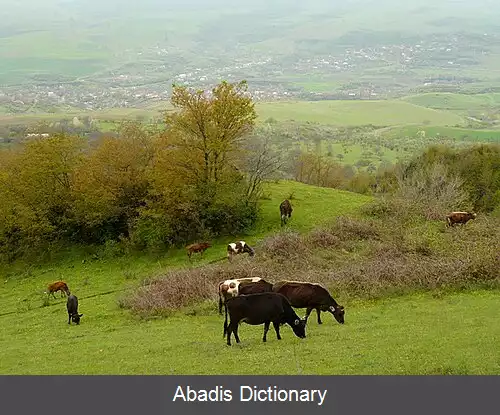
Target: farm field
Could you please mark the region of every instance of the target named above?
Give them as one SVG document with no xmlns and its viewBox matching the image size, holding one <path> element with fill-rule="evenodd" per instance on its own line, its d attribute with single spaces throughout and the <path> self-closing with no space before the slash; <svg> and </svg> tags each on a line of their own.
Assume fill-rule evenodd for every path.
<svg viewBox="0 0 500 415">
<path fill-rule="evenodd" d="M 280 121 L 294 120 L 300 122 L 312 122 L 324 124 L 348 126 L 371 124 L 377 126 L 384 126 L 406 124 L 455 125 L 464 123 L 460 116 L 449 112 L 436 110 L 396 100 L 372 100 L 368 101 L 340 100 L 330 101 L 305 101 L 262 103 L 257 107 L 261 119 L 273 118 Z"/>
<path fill-rule="evenodd" d="M 394 126 L 396 127 L 389 128 L 382 132 L 376 132 L 381 133 L 386 137 L 391 138 L 416 137 L 417 136 L 425 137 L 429 139 L 433 138 L 436 139 L 447 138 L 458 141 L 469 142 L 496 142 L 500 141 L 500 130 L 488 129 L 471 129 L 451 127 L 433 126 Z"/>
<path fill-rule="evenodd" d="M 346 308 L 346 324 L 342 326 L 336 323 L 330 315 L 323 316 L 324 324 L 319 326 L 313 313 L 309 321 L 306 340 L 299 340 L 286 326 L 281 329 L 283 340 L 278 342 L 273 331 L 269 331 L 267 344 L 261 343 L 262 327 L 242 325 L 240 332 L 242 343 L 228 348 L 222 336 L 223 317 L 217 314 L 215 301 L 208 301 L 187 307 L 163 318 L 140 319 L 118 305 L 118 299 L 146 278 L 164 273 L 168 268 L 200 265 L 224 259 L 227 240 L 219 240 L 205 254 L 203 260 L 195 258 L 189 266 L 184 250 L 172 251 L 165 255 L 133 257 L 114 257 L 111 248 L 95 261 L 81 252 L 66 252 L 46 266 L 26 266 L 2 270 L 0 290 L 0 321 L 2 358 L 0 362 L 0 374 L 322 374 L 500 374 L 500 357 L 497 340 L 500 336 L 498 291 L 469 291 L 458 293 L 413 294 L 371 301 L 337 298 Z M 295 211 L 289 226 L 293 229 L 303 232 L 332 217 L 349 214 L 358 215 L 361 206 L 373 199 L 357 194 L 313 187 L 293 182 L 268 183 L 262 205 L 262 217 L 253 234 L 244 238 L 251 244 L 279 228 L 278 204 L 280 200 L 291 195 Z M 48 306 L 44 306 L 45 284 L 63 278 L 80 300 L 79 311 L 83 314 L 81 326 L 68 326 L 64 298 L 51 299 Z M 61 355 L 66 357 L 54 363 L 53 355 Z M 243 357 L 248 364 L 242 366 L 237 364 Z"/>
<path fill-rule="evenodd" d="M 294 120 L 298 122 L 310 122 L 322 124 L 341 126 L 365 125 L 386 126 L 408 124 L 421 124 L 426 123 L 440 126 L 461 124 L 465 121 L 458 115 L 449 112 L 432 109 L 396 100 L 372 100 L 368 101 L 350 100 L 327 100 L 323 101 L 281 101 L 256 103 L 256 109 L 261 123 L 270 118 L 280 121 Z M 147 117 L 159 117 L 161 110 L 172 109 L 170 103 L 166 102 L 142 108 L 133 109 L 117 108 L 93 112 L 79 111 L 74 109 L 59 113 L 30 113 L 14 115 L 10 114 L 5 114 L 0 117 L 0 124 L 22 124 L 41 120 L 52 121 L 67 117 L 80 116 L 91 116 L 98 120 L 109 120 L 116 121 L 134 119 L 138 116 Z"/>
<path fill-rule="evenodd" d="M 450 93 L 422 93 L 424 94 L 412 95 L 402 98 L 402 101 L 424 107 L 436 109 L 453 111 L 461 113 L 473 111 L 479 111 L 486 110 L 492 107 L 498 107 L 500 104 L 500 93 L 490 93 L 470 95 L 466 94 Z"/>
</svg>

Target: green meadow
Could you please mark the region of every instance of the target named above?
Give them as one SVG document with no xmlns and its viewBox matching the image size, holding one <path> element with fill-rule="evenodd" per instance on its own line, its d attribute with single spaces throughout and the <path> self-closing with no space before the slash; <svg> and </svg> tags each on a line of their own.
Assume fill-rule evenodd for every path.
<svg viewBox="0 0 500 415">
<path fill-rule="evenodd" d="M 16 264 L 2 270 L 0 290 L 0 346 L 2 350 L 0 374 L 339 374 L 499 374 L 500 367 L 498 314 L 500 310 L 497 291 L 474 291 L 439 293 L 415 293 L 399 297 L 366 300 L 337 298 L 346 308 L 346 325 L 338 325 L 330 315 L 323 317 L 323 325 L 318 325 L 313 314 L 309 320 L 306 339 L 299 340 L 286 325 L 281 331 L 283 339 L 278 341 L 273 330 L 269 331 L 267 344 L 261 342 L 263 326 L 242 325 L 239 331 L 242 343 L 228 348 L 222 336 L 223 317 L 217 314 L 215 301 L 208 301 L 180 310 L 164 318 L 141 319 L 119 306 L 119 299 L 135 288 L 146 278 L 163 274 L 167 269 L 202 266 L 225 257 L 226 240 L 216 241 L 201 259 L 196 257 L 190 265 L 183 249 L 150 256 L 114 257 L 111 251 L 93 259 L 83 250 L 74 249 L 60 254 L 44 265 Z M 262 203 L 262 214 L 253 234 L 240 236 L 252 244 L 279 229 L 278 204 L 284 197 L 291 197 L 295 210 L 289 227 L 300 232 L 306 232 L 319 223 L 341 215 L 361 215 L 360 208 L 373 199 L 362 195 L 290 182 L 268 183 Z M 47 302 L 43 292 L 47 283 L 64 279 L 79 298 L 79 311 L 84 314 L 80 326 L 68 325 L 64 299 L 58 297 Z M 248 363 L 243 366 L 238 363 L 242 358 Z M 65 356 L 56 361 L 53 356 Z M 240 262 L 249 260 L 239 256 Z"/>
<path fill-rule="evenodd" d="M 334 100 L 330 101 L 304 101 L 282 102 L 263 103 L 258 106 L 259 115 L 262 120 L 273 118 L 278 121 L 284 121 L 293 120 L 299 122 L 309 122 L 332 125 L 347 126 L 365 125 L 370 124 L 381 127 L 393 125 L 410 124 L 454 125 L 463 123 L 463 119 L 458 115 L 445 111 L 441 111 L 395 100 L 371 100 L 367 101 L 343 100 Z"/>
</svg>

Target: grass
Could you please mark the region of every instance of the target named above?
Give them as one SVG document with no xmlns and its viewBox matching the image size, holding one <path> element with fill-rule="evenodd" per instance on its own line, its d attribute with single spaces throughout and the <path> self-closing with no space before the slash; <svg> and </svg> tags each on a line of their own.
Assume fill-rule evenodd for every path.
<svg viewBox="0 0 500 415">
<path fill-rule="evenodd" d="M 117 309 L 112 295 L 91 298 L 80 301 L 80 312 L 84 313 L 81 325 L 71 327 L 66 324 L 63 302 L 37 311 L 32 318 L 2 317 L 3 335 L 0 343 L 3 358 L 0 363 L 0 374 L 287 374 L 499 374 L 500 360 L 497 341 L 500 335 L 500 327 L 497 323 L 498 307 L 498 293 L 477 291 L 434 298 L 429 295 L 416 295 L 372 303 L 362 302 L 347 305 L 346 323 L 343 327 L 325 316 L 323 326 L 317 325 L 315 319 L 311 317 L 305 341 L 297 339 L 288 327 L 282 329 L 283 340 L 278 342 L 273 332 L 269 333 L 267 345 L 261 342 L 262 328 L 243 325 L 240 330 L 241 344 L 228 348 L 222 338 L 222 318 L 216 315 L 215 306 L 210 310 L 212 315 L 194 316 L 179 315 L 163 320 L 138 321 Z M 55 362 L 53 357 L 59 355 L 66 357 Z M 238 364 L 243 357 L 247 365 Z"/>
<path fill-rule="evenodd" d="M 500 105 L 500 94 L 496 93 L 470 95 L 454 93 L 424 93 L 403 98 L 403 101 L 417 105 L 430 108 L 442 110 L 447 110 L 463 112 L 486 110 Z"/>
<path fill-rule="evenodd" d="M 6 281 L 0 291 L 0 314 L 30 308 L 36 308 L 41 304 L 40 295 L 49 282 L 63 278 L 70 286 L 78 286 L 78 295 L 87 296 L 126 288 L 128 283 L 170 267 L 182 267 L 188 264 L 185 249 L 173 249 L 166 253 L 159 254 L 154 261 L 149 257 L 129 258 L 125 257 L 117 258 L 111 257 L 95 262 L 90 259 L 92 255 L 79 252 L 64 253 L 61 258 L 54 258 L 54 264 L 38 268 L 26 263 L 20 263 L 8 270 L 4 270 L 0 275 Z M 289 223 L 290 230 L 305 231 L 333 217 L 355 212 L 362 206 L 373 199 L 370 197 L 334 189 L 322 188 L 291 181 L 282 181 L 277 183 L 268 183 L 265 188 L 265 196 L 261 204 L 261 217 L 254 230 L 244 237 L 249 244 L 253 244 L 266 235 L 280 229 L 279 205 L 283 199 L 293 196 L 291 200 L 294 209 L 293 218 Z M 198 256 L 193 257 L 193 265 L 199 265 L 225 258 L 226 244 L 238 238 L 225 237 L 213 242 L 213 247 L 206 251 L 202 261 Z"/>
<path fill-rule="evenodd" d="M 479 130 L 453 127 L 431 126 L 397 126 L 389 129 L 382 134 L 387 137 L 415 137 L 421 135 L 423 131 L 426 138 L 437 138 L 435 139 L 450 138 L 458 141 L 471 142 L 483 142 L 500 141 L 500 130 L 487 130 L 489 129 Z"/>
<path fill-rule="evenodd" d="M 60 259 L 43 266 L 27 266 L 2 270 L 0 289 L 0 347 L 2 351 L 0 374 L 347 374 L 500 374 L 500 357 L 497 340 L 500 335 L 500 327 L 497 323 L 499 292 L 494 290 L 451 293 L 437 292 L 371 301 L 337 298 L 346 308 L 346 324 L 342 327 L 325 314 L 323 326 L 317 325 L 315 315 L 311 317 L 305 341 L 297 339 L 289 328 L 282 328 L 283 341 L 278 342 L 273 331 L 269 333 L 267 345 L 262 343 L 262 327 L 243 325 L 240 330 L 241 344 L 228 349 L 222 337 L 223 318 L 217 315 L 215 302 L 211 300 L 179 311 L 166 318 L 141 320 L 118 306 L 117 300 L 145 278 L 162 273 L 169 268 L 189 266 L 183 249 L 154 257 L 114 257 L 109 255 L 95 261 L 80 252 L 69 252 Z M 356 215 L 370 198 L 355 194 L 290 182 L 268 183 L 262 206 L 262 217 L 253 235 L 244 238 L 252 242 L 280 228 L 277 207 L 282 199 L 290 196 L 295 210 L 289 227 L 302 232 L 325 220 L 349 213 Z M 80 300 L 79 312 L 83 314 L 81 326 L 68 326 L 64 299 L 51 299 L 46 307 L 43 291 L 47 283 L 63 278 Z M 193 267 L 222 257 L 225 241 L 220 240 L 207 251 L 204 260 L 193 259 Z M 66 356 L 55 363 L 53 356 Z M 249 364 L 239 365 L 242 357 Z"/>
<path fill-rule="evenodd" d="M 407 124 L 454 125 L 463 123 L 463 119 L 453 113 L 431 109 L 395 100 L 345 101 L 291 101 L 285 102 L 263 103 L 257 106 L 260 118 L 264 120 L 271 117 L 278 121 L 294 120 L 301 122 L 314 122 L 324 124 L 348 126 L 371 124 L 377 126 L 385 126 Z"/>
</svg>

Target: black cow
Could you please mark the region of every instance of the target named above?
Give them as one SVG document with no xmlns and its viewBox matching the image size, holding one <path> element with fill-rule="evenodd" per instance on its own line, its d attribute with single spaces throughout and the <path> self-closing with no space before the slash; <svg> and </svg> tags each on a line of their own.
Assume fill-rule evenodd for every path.
<svg viewBox="0 0 500 415">
<path fill-rule="evenodd" d="M 315 283 L 288 281 L 281 281 L 274 284 L 273 291 L 281 294 L 285 296 L 293 307 L 298 308 L 307 308 L 305 318 L 306 323 L 312 310 L 316 309 L 318 320 L 318 324 L 322 324 L 320 316 L 320 311 L 330 312 L 339 324 L 344 324 L 344 307 L 336 302 L 326 289 L 320 285 Z"/>
<path fill-rule="evenodd" d="M 84 315 L 82 314 L 78 314 L 78 300 L 76 296 L 72 294 L 68 296 L 67 302 L 68 320 L 68 324 L 71 324 L 71 319 L 74 323 L 79 324 L 80 322 L 80 318 Z"/>
<path fill-rule="evenodd" d="M 265 292 L 271 292 L 272 290 L 273 284 L 266 281 L 259 277 L 251 277 L 249 278 L 230 279 L 219 283 L 218 291 L 219 299 L 219 314 L 222 314 L 222 307 L 226 300 L 241 294 L 251 294 Z"/>
<path fill-rule="evenodd" d="M 283 296 L 277 293 L 269 292 L 246 295 L 242 295 L 228 299 L 226 303 L 225 311 L 224 336 L 227 334 L 227 345 L 231 345 L 230 336 L 233 332 L 237 343 L 241 343 L 237 332 L 240 321 L 252 325 L 257 325 L 264 324 L 264 329 L 263 342 L 266 342 L 266 336 L 272 321 L 277 336 L 277 340 L 281 340 L 279 329 L 280 324 L 289 324 L 297 337 L 302 338 L 306 338 L 305 328 L 306 322 L 300 319 L 291 306 L 288 300 Z M 229 326 L 228 323 L 228 311 L 230 318 Z"/>
<path fill-rule="evenodd" d="M 285 225 L 286 224 L 288 219 L 292 217 L 291 216 L 293 210 L 290 202 L 287 198 L 279 205 L 280 210 L 281 222 L 281 226 Z"/>
</svg>

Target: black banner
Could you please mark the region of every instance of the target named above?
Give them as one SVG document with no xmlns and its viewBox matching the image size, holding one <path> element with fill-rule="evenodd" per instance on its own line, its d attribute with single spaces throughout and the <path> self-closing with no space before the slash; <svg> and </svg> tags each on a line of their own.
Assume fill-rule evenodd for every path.
<svg viewBox="0 0 500 415">
<path fill-rule="evenodd" d="M 284 411 L 287 415 L 338 414 L 430 415 L 495 414 L 499 411 L 500 376 L 455 376 L 214 376 L 0 376 L 0 412 L 9 415 L 17 414 L 86 415 L 107 414 L 112 415 L 183 414 L 275 414 Z"/>
</svg>

